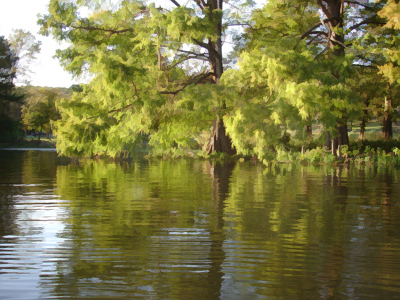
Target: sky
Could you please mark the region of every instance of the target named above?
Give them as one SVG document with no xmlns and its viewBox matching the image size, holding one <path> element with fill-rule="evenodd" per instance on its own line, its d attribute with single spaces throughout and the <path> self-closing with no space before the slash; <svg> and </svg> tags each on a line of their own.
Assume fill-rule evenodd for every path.
<svg viewBox="0 0 400 300">
<path fill-rule="evenodd" d="M 31 84 L 35 86 L 60 87 L 69 87 L 73 84 L 78 83 L 82 81 L 72 79 L 72 75 L 62 69 L 57 59 L 52 58 L 58 48 L 64 47 L 50 37 L 45 37 L 38 34 L 39 27 L 36 23 L 38 14 L 47 14 L 47 6 L 50 0 L 0 0 L 0 34 L 7 38 L 11 34 L 13 29 L 22 29 L 30 31 L 38 40 L 42 41 L 41 53 L 37 57 L 37 59 L 30 68 L 35 72 L 31 76 Z"/>
</svg>

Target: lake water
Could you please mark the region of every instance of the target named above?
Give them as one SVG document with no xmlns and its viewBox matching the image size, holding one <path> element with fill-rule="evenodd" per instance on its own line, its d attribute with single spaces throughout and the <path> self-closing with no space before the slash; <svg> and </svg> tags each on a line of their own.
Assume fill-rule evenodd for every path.
<svg viewBox="0 0 400 300">
<path fill-rule="evenodd" d="M 69 162 L 61 159 L 53 152 L 23 151 L 0 151 L 0 299 L 400 299 L 400 171 L 393 169 L 386 170 L 375 167 L 339 167 L 282 165 L 270 168 L 249 162 L 220 165 L 204 161 L 180 160 L 171 161 L 155 160 L 135 160 L 130 163 L 109 163 L 102 161 Z"/>
</svg>

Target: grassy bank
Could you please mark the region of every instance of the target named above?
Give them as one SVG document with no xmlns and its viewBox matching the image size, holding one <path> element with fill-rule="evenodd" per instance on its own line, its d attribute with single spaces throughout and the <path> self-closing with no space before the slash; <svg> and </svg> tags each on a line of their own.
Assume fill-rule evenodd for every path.
<svg viewBox="0 0 400 300">
<path fill-rule="evenodd" d="M 345 146 L 341 147 L 340 155 L 332 152 L 322 147 L 324 138 L 319 127 L 313 128 L 313 140 L 296 140 L 294 136 L 286 143 L 275 147 L 274 151 L 269 151 L 268 156 L 263 157 L 238 155 L 230 156 L 223 153 L 214 153 L 210 155 L 204 151 L 198 149 L 172 148 L 164 150 L 151 148 L 148 143 L 144 143 L 137 147 L 134 155 L 143 156 L 148 159 L 156 158 L 169 159 L 189 158 L 194 159 L 203 159 L 219 161 L 239 161 L 241 162 L 249 160 L 266 164 L 275 163 L 327 164 L 367 164 L 396 165 L 400 166 L 400 142 L 399 135 L 400 127 L 395 126 L 393 131 L 394 135 L 393 139 L 386 140 L 382 139 L 379 124 L 372 123 L 366 129 L 365 135 L 366 139 L 362 141 L 358 139 L 359 128 L 353 123 L 352 129 L 349 133 L 350 143 L 349 147 Z M 38 137 L 28 136 L 24 140 L 20 140 L 10 144 L 0 144 L 0 148 L 56 148 L 56 139 L 47 139 L 42 136 L 39 142 Z M 130 159 L 130 156 L 124 151 L 123 155 L 116 159 Z M 106 158 L 106 155 L 98 155 L 94 158 Z"/>
</svg>

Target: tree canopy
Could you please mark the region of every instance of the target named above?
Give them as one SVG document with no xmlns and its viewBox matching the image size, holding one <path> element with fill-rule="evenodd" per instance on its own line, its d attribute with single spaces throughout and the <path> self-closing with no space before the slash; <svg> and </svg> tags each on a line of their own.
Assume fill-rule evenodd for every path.
<svg viewBox="0 0 400 300">
<path fill-rule="evenodd" d="M 70 98 L 70 91 L 65 88 L 46 88 L 40 87 L 27 86 L 18 88 L 18 92 L 25 96 L 24 103 L 21 108 L 22 112 L 22 123 L 25 129 L 39 131 L 43 131 L 47 134 L 52 131 L 52 122 L 57 121 L 60 117 L 56 104 L 61 98 Z"/>
<path fill-rule="evenodd" d="M 80 16 L 79 9 L 86 4 L 80 0 L 76 3 L 52 0 L 49 6 L 49 14 L 40 17 L 41 33 L 71 43 L 69 48 L 57 51 L 57 55 L 65 69 L 77 76 L 88 71 L 94 76 L 91 82 L 73 94 L 72 99 L 59 102 L 61 120 L 56 124 L 59 152 L 69 155 L 93 155 L 101 152 L 115 157 L 123 149 L 133 150 L 134 145 L 146 137 L 154 148 L 186 147 L 195 139 L 208 153 L 217 152 L 249 154 L 267 159 L 276 145 L 282 142 L 287 131 L 296 132 L 299 138 L 306 138 L 303 129 L 317 122 L 322 125 L 330 146 L 330 139 L 334 148 L 348 143 L 347 122 L 355 120 L 365 120 L 371 112 L 387 119 L 397 96 L 397 82 L 393 80 L 397 65 L 396 57 L 397 29 L 392 23 L 394 2 L 338 1 L 270 0 L 261 9 L 253 9 L 250 16 L 246 13 L 254 2 L 248 1 L 187 1 L 186 4 L 171 0 L 170 6 L 161 7 L 142 1 L 124 1 L 110 9 L 104 6 L 91 6 L 92 12 L 86 17 Z M 228 29 L 234 25 L 246 28 L 234 36 L 235 50 L 232 56 L 239 62 L 235 68 L 229 68 L 222 50 L 223 42 L 228 39 Z"/>
<path fill-rule="evenodd" d="M 19 59 L 15 52 L 13 51 L 9 42 L 2 36 L 0 36 L 0 97 L 1 109 L 0 114 L 6 114 L 6 108 L 8 103 L 20 100 L 20 98 L 15 95 L 13 90 L 15 86 L 14 82 L 16 75 L 16 65 Z"/>
</svg>

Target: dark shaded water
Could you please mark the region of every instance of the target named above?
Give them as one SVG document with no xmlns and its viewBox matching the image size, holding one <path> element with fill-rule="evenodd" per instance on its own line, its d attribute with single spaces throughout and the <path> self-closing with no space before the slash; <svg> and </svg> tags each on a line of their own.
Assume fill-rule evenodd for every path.
<svg viewBox="0 0 400 300">
<path fill-rule="evenodd" d="M 69 164 L 57 158 L 56 153 L 29 151 L 0 151 L 0 299 L 400 299 L 400 171 L 363 168 L 298 167 L 286 165 L 271 169 L 249 163 L 228 164 L 224 166 L 197 161 L 134 161 L 129 165 L 90 161 Z"/>
</svg>

